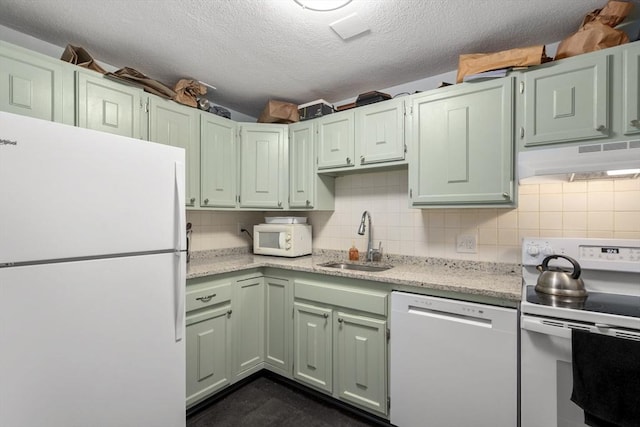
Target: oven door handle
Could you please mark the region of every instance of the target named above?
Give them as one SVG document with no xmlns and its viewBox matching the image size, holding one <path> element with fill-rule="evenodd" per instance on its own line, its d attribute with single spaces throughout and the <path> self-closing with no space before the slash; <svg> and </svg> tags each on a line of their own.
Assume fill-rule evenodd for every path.
<svg viewBox="0 0 640 427">
<path fill-rule="evenodd" d="M 536 318 L 522 317 L 521 322 L 521 328 L 529 331 L 536 332 L 547 335 L 551 335 L 567 339 L 571 339 L 571 329 L 566 327 L 563 323 L 559 323 L 559 321 L 557 325 L 550 324 L 550 322 L 544 321 Z"/>
</svg>

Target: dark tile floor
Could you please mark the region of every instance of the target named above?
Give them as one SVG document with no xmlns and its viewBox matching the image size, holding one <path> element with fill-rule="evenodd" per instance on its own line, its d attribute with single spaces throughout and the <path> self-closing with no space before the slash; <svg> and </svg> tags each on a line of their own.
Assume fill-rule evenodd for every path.
<svg viewBox="0 0 640 427">
<path fill-rule="evenodd" d="M 233 427 L 237 426 L 310 427 L 366 427 L 380 424 L 351 413 L 295 388 L 291 386 L 267 377 L 259 377 L 202 410 L 189 416 L 187 420 L 187 427 Z"/>
</svg>

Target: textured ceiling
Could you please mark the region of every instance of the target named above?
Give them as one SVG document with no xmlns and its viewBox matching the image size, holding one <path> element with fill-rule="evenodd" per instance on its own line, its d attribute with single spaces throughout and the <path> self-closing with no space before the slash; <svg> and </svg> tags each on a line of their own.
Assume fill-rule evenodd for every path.
<svg viewBox="0 0 640 427">
<path fill-rule="evenodd" d="M 117 67 L 130 66 L 171 86 L 180 78 L 197 78 L 218 87 L 207 96 L 215 102 L 256 118 L 269 98 L 301 103 L 321 98 L 334 102 L 371 90 L 381 89 L 455 70 L 459 54 L 496 51 L 558 41 L 575 31 L 586 13 L 607 4 L 605 0 L 354 0 L 342 9 L 330 12 L 315 12 L 303 9 L 292 0 L 0 0 L 0 24 L 61 47 L 69 43 L 85 46 L 96 59 Z M 330 28 L 328 24 L 356 12 L 371 31 L 344 41 Z"/>
</svg>

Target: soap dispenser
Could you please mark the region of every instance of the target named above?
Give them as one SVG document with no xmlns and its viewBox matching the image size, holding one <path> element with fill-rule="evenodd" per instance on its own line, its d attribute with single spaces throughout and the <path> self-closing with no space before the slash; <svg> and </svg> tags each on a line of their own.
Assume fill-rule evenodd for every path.
<svg viewBox="0 0 640 427">
<path fill-rule="evenodd" d="M 352 261 L 358 261 L 359 259 L 359 254 L 358 250 L 355 246 L 355 244 L 352 240 L 352 245 L 350 249 L 349 250 L 349 260 Z"/>
</svg>

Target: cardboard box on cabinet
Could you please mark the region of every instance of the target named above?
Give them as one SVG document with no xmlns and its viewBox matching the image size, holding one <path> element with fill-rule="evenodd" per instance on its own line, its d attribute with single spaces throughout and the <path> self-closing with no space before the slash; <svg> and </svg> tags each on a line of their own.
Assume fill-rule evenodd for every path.
<svg viewBox="0 0 640 427">
<path fill-rule="evenodd" d="M 282 123 L 286 124 L 290 123 L 299 122 L 299 117 L 298 106 L 294 104 L 286 102 L 273 100 L 269 100 L 267 104 L 258 119 L 257 123 Z"/>
</svg>

